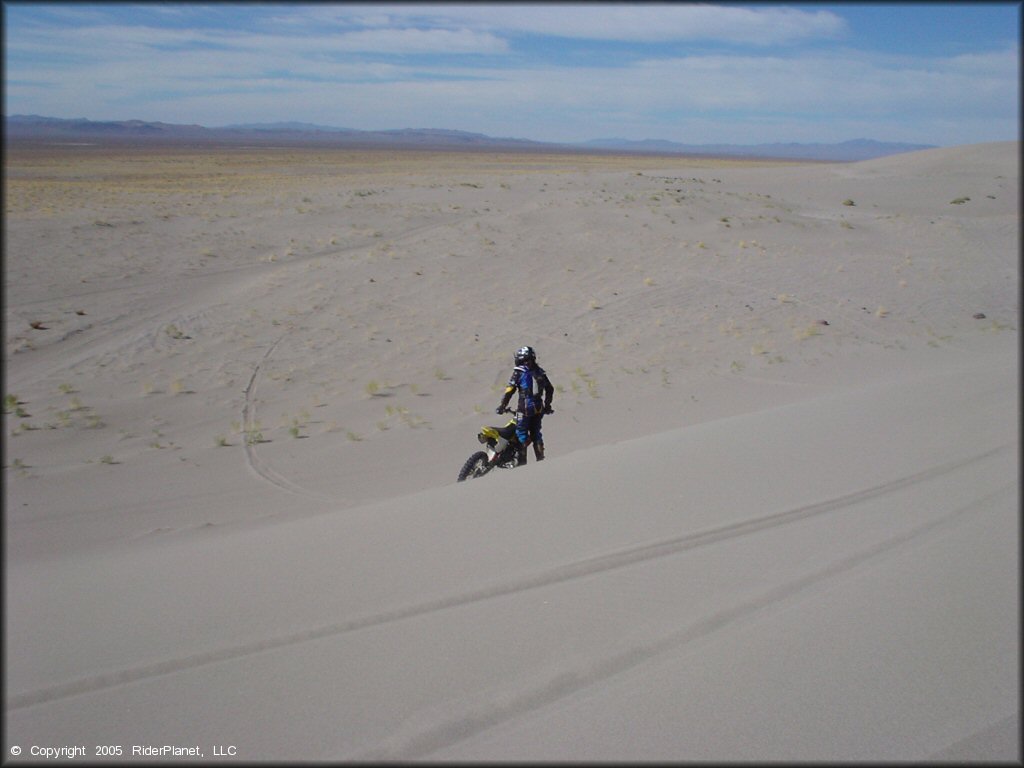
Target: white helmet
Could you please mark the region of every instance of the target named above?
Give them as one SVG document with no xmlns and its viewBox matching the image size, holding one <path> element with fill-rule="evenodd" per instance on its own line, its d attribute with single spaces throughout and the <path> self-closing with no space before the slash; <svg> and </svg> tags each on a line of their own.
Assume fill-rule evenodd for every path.
<svg viewBox="0 0 1024 768">
<path fill-rule="evenodd" d="M 515 353 L 515 363 L 518 365 L 524 364 L 529 361 L 536 361 L 536 355 L 534 349 L 529 346 L 523 346 Z"/>
</svg>

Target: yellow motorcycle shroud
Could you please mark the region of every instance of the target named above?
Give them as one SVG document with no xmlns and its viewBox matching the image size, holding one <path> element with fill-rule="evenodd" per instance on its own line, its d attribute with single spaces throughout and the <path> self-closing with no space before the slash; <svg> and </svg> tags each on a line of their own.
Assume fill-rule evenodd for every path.
<svg viewBox="0 0 1024 768">
<path fill-rule="evenodd" d="M 488 456 L 489 460 L 493 461 L 495 457 L 503 452 L 507 446 L 509 441 L 500 435 L 498 427 L 488 426 L 483 426 L 478 436 L 479 442 L 486 444 Z M 515 419 L 512 419 L 505 425 L 504 430 L 514 426 L 516 423 Z"/>
<path fill-rule="evenodd" d="M 497 440 L 502 439 L 498 427 L 488 426 L 484 426 L 481 430 L 480 435 L 484 438 L 489 438 Z M 514 418 L 509 420 L 509 422 L 502 428 L 505 429 L 515 426 L 516 421 Z"/>
</svg>

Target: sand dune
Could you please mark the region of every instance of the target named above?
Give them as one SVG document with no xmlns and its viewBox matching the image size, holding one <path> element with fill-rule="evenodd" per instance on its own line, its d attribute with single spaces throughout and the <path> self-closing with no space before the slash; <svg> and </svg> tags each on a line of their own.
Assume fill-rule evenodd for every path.
<svg viewBox="0 0 1024 768">
<path fill-rule="evenodd" d="M 246 761 L 373 760 L 1019 760 L 1019 143 L 935 150 L 846 165 L 572 156 L 282 151 L 138 155 L 110 150 L 9 151 L 7 162 L 5 309 L 6 754 L 13 745 L 197 745 L 208 760 L 220 745 Z M 454 476 L 493 414 L 515 347 L 530 342 L 556 385 L 555 414 L 544 422 L 550 460 L 459 485 Z"/>
</svg>

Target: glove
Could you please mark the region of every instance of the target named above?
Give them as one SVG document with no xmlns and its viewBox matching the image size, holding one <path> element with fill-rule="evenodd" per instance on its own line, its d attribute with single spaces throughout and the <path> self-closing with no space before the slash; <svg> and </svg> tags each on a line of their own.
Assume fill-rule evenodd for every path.
<svg viewBox="0 0 1024 768">
<path fill-rule="evenodd" d="M 552 406 L 549 404 L 544 406 L 543 413 L 546 414 L 552 414 L 553 410 Z"/>
<path fill-rule="evenodd" d="M 502 415 L 505 411 L 505 407 L 501 405 L 499 405 L 495 410 L 495 414 Z"/>
</svg>

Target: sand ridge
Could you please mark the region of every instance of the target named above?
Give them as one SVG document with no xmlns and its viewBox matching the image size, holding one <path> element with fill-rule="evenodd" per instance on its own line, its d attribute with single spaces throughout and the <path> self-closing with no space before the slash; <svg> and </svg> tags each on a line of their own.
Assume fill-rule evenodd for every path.
<svg viewBox="0 0 1024 768">
<path fill-rule="evenodd" d="M 120 722 L 153 739 L 238 739 L 244 759 L 920 759 L 963 748 L 982 758 L 1020 752 L 1007 727 L 1019 721 L 1019 701 L 1001 679 L 1014 662 L 1015 562 L 1019 284 L 1019 143 L 941 149 L 847 165 L 655 157 L 303 150 L 9 149 L 5 167 L 5 534 L 9 608 L 8 731 L 36 738 L 88 739 Z M 530 342 L 556 385 L 555 414 L 545 421 L 549 461 L 463 485 L 454 480 L 480 425 L 491 422 L 516 347 Z M 724 731 L 686 702 L 715 701 L 747 729 Z M 779 688 L 801 692 L 777 707 L 786 727 L 762 708 Z M 32 637 L 64 633 L 70 619 L 77 631 L 42 647 Z M 867 583 L 879 582 L 892 596 L 872 605 Z M 847 701 L 842 727 L 818 719 Z M 958 664 L 976 677 L 951 683 L 944 670 Z M 828 668 L 839 677 L 833 695 L 819 685 Z M 933 631 L 948 631 L 949 647 L 924 643 Z M 956 685 L 969 687 L 973 706 L 957 706 Z M 903 622 L 890 641 L 871 629 Z M 840 643 L 827 627 L 848 626 Z"/>
</svg>

